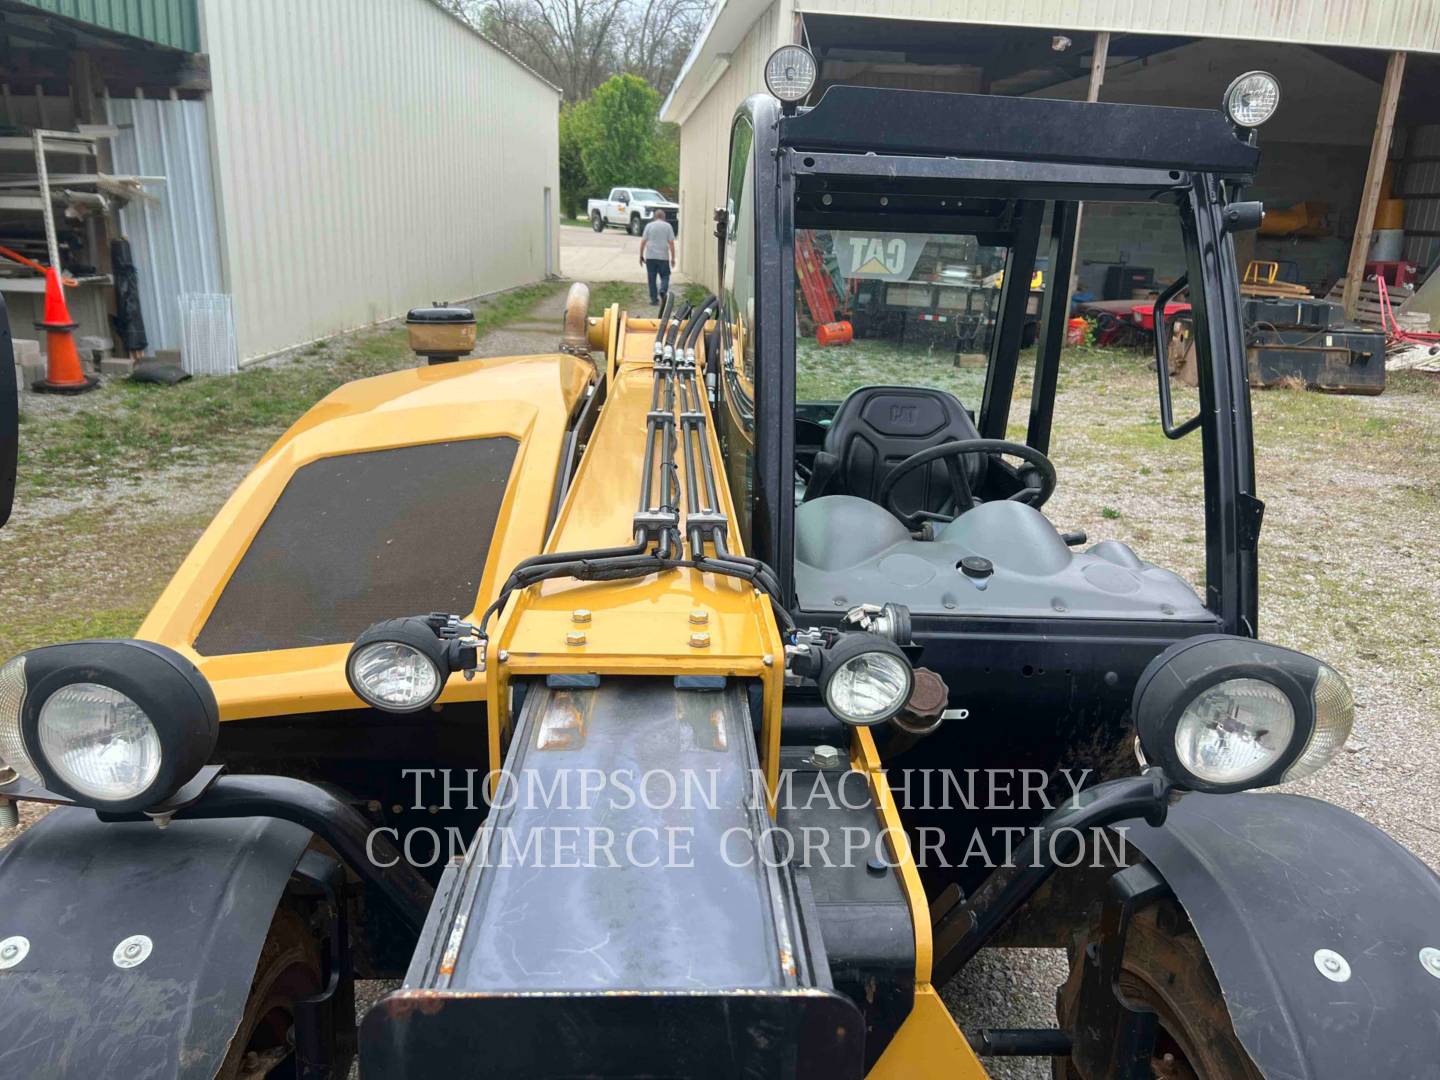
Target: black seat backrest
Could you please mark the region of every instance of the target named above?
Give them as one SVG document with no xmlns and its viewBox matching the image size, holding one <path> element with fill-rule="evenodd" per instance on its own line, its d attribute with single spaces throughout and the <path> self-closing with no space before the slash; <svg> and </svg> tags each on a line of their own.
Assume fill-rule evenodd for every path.
<svg viewBox="0 0 1440 1080">
<path fill-rule="evenodd" d="M 848 494 L 877 502 L 881 485 L 892 468 L 915 453 L 941 443 L 980 438 L 973 421 L 957 397 L 943 390 L 903 386 L 873 386 L 856 389 L 841 403 L 833 419 L 806 492 L 806 501 L 825 495 Z M 906 478 L 896 490 L 895 501 L 903 511 L 927 510 L 938 513 L 952 500 L 943 460 Z M 965 455 L 964 466 L 973 489 L 979 486 L 986 468 L 985 455 Z"/>
</svg>

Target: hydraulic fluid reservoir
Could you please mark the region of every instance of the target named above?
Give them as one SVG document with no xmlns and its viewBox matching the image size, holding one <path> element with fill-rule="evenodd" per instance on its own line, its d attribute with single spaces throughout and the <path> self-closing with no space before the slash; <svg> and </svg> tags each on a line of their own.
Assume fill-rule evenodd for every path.
<svg viewBox="0 0 1440 1080">
<path fill-rule="evenodd" d="M 475 346 L 477 333 L 475 316 L 470 309 L 436 302 L 432 307 L 412 309 L 407 315 L 406 324 L 410 347 L 415 353 L 425 356 L 431 364 L 453 361 L 470 353 Z"/>
</svg>

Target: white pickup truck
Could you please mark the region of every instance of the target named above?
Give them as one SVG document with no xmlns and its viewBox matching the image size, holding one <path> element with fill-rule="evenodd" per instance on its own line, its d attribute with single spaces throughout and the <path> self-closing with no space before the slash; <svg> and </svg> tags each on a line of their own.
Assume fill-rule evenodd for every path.
<svg viewBox="0 0 1440 1080">
<path fill-rule="evenodd" d="M 616 187 L 611 190 L 608 198 L 588 200 L 587 208 L 592 228 L 595 232 L 602 232 L 608 225 L 625 228 L 633 235 L 639 235 L 651 219 L 655 210 L 665 210 L 667 219 L 678 233 L 678 205 L 666 199 L 656 190 L 644 188 Z"/>
</svg>

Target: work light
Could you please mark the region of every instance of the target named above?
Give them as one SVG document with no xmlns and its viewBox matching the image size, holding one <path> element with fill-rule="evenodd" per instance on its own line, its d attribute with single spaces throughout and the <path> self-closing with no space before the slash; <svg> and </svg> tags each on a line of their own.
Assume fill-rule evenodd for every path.
<svg viewBox="0 0 1440 1080">
<path fill-rule="evenodd" d="M 77 804 L 118 813 L 144 810 L 162 803 L 196 775 L 212 755 L 218 735 L 218 707 L 208 682 L 195 666 L 175 651 L 148 641 L 111 640 L 78 642 L 42 648 L 13 659 L 0 668 L 0 759 L 19 776 Z"/>
<path fill-rule="evenodd" d="M 1200 791 L 1225 792 L 1265 786 L 1310 775 L 1333 759 L 1353 729 L 1354 703 L 1347 684 L 1334 670 L 1314 658 L 1269 644 L 1226 635 L 1205 635 L 1173 644 L 1146 667 L 1136 684 L 1133 711 L 1145 759 L 1162 767 L 1178 785 Z"/>
<path fill-rule="evenodd" d="M 346 676 L 353 691 L 367 704 L 387 712 L 403 714 L 424 710 L 436 701 L 453 671 L 475 667 L 477 643 L 468 635 L 471 629 L 450 616 L 392 618 L 371 626 L 355 640 L 347 659 Z"/>
<path fill-rule="evenodd" d="M 914 672 L 903 651 L 892 641 L 873 633 L 850 633 L 840 637 L 836 644 L 825 650 L 819 680 L 821 691 L 829 711 L 845 723 L 857 726 L 870 726 L 884 722 L 897 715 L 909 700 L 914 688 Z"/>
<path fill-rule="evenodd" d="M 802 46 L 792 44 L 781 46 L 772 53 L 765 66 L 765 83 L 771 94 L 784 103 L 792 104 L 803 100 L 814 86 L 818 72 L 814 56 Z"/>
<path fill-rule="evenodd" d="M 1267 121 L 1274 114 L 1280 99 L 1280 86 L 1275 76 L 1265 71 L 1250 71 L 1235 78 L 1225 92 L 1223 100 L 1226 113 L 1235 125 L 1247 128 L 1255 128 Z"/>
</svg>

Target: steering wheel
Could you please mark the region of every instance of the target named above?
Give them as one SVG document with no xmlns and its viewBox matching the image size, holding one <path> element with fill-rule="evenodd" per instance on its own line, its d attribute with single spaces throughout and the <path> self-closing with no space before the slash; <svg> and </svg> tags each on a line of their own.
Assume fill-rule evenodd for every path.
<svg viewBox="0 0 1440 1080">
<path fill-rule="evenodd" d="M 939 444 L 916 453 L 895 465 L 882 482 L 878 495 L 878 501 L 912 531 L 921 527 L 928 515 L 924 511 L 909 513 L 899 510 L 893 503 L 895 488 L 902 478 L 939 460 L 944 461 L 957 516 L 973 508 L 976 502 L 962 459 L 966 455 L 1010 456 L 1022 459 L 1039 473 L 1040 487 L 1026 486 L 1009 496 L 1009 500 L 1022 502 L 1037 508 L 1043 505 L 1054 492 L 1057 480 L 1055 467 L 1043 453 L 1023 444 L 997 439 L 968 439 Z"/>
</svg>

